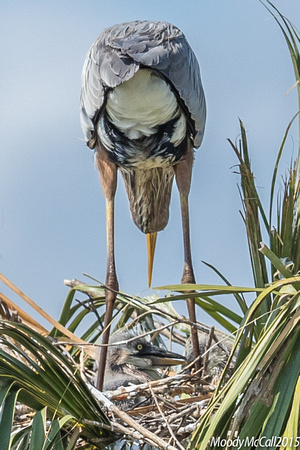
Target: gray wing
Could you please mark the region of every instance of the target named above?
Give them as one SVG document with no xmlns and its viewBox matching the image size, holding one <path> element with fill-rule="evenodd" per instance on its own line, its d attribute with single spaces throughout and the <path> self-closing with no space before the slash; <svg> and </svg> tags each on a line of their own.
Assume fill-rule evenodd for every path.
<svg viewBox="0 0 300 450">
<path fill-rule="evenodd" d="M 203 138 L 206 115 L 205 99 L 201 81 L 199 65 L 196 58 L 185 37 L 179 29 L 169 23 L 160 22 L 136 21 L 111 27 L 103 32 L 93 44 L 86 58 L 82 75 L 81 108 L 81 122 L 86 141 L 92 140 L 94 133 L 94 126 L 97 122 L 101 109 L 105 102 L 105 95 L 107 90 L 116 86 L 131 78 L 141 66 L 149 67 L 161 73 L 174 87 L 190 115 L 195 147 L 199 147 Z"/>
</svg>

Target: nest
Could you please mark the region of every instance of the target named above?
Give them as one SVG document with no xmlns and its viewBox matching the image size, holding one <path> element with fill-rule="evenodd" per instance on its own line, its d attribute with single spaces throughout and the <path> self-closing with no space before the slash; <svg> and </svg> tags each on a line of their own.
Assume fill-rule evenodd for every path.
<svg viewBox="0 0 300 450">
<path fill-rule="evenodd" d="M 171 449 L 184 449 L 184 440 L 190 436 L 197 426 L 198 421 L 205 411 L 215 389 L 215 385 L 211 385 L 204 378 L 200 379 L 199 372 L 175 374 L 144 384 L 120 388 L 115 391 L 102 393 L 96 390 L 93 386 L 89 385 L 92 392 L 105 409 L 114 430 L 118 432 L 120 440 L 135 442 L 135 448 L 142 449 L 146 443 L 159 448 Z M 131 409 L 127 409 L 131 402 L 136 404 L 138 398 L 142 398 L 141 403 Z"/>
<path fill-rule="evenodd" d="M 102 409 L 110 420 L 110 427 L 99 423 L 100 427 L 105 427 L 111 431 L 111 442 L 119 441 L 124 443 L 124 447 L 130 443 L 134 444 L 134 450 L 143 449 L 146 444 L 162 449 L 172 450 L 185 448 L 185 441 L 195 429 L 198 421 L 205 411 L 209 401 L 215 389 L 215 385 L 210 384 L 205 378 L 201 379 L 198 372 L 186 373 L 173 373 L 161 379 L 138 385 L 133 385 L 104 393 L 97 390 L 89 381 L 91 373 L 87 375 L 84 371 L 82 375 L 92 393 L 101 404 Z M 13 430 L 15 432 L 30 425 L 34 416 L 35 411 L 31 410 L 28 406 L 18 403 L 16 409 Z M 85 441 L 79 439 L 77 448 L 86 445 Z M 93 444 L 97 447 L 102 448 L 103 442 L 94 441 Z M 81 423 L 86 424 L 90 423 L 83 418 Z M 64 347 L 64 354 L 68 353 Z M 4 351 L 10 351 L 6 347 Z"/>
<path fill-rule="evenodd" d="M 70 353 L 70 341 L 63 343 L 48 337 L 53 344 L 68 358 L 76 371 L 80 371 L 82 378 L 101 406 L 101 410 L 105 413 L 109 420 L 110 424 L 96 423 L 91 424 L 110 431 L 111 442 L 121 441 L 128 448 L 127 444 L 134 444 L 134 449 L 142 449 L 148 444 L 156 448 L 172 450 L 185 448 L 185 440 L 190 437 L 196 428 L 199 420 L 205 412 L 220 378 L 221 371 L 213 376 L 208 364 L 213 360 L 213 354 L 209 350 L 214 333 L 212 328 L 207 345 L 206 355 L 203 359 L 203 368 L 197 372 L 192 369 L 193 362 L 180 373 L 167 373 L 161 379 L 138 385 L 132 385 L 104 393 L 97 390 L 91 381 L 96 375 L 86 363 L 87 359 L 82 357 L 80 363 L 76 363 Z M 14 304 L 3 296 L 0 305 L 0 317 L 6 321 L 18 323 L 22 322 L 29 326 L 33 324 L 21 317 Z M 17 403 L 12 431 L 16 432 L 31 424 L 35 411 L 24 405 Z M 14 352 L 7 343 L 10 337 L 3 335 L 1 339 L 1 348 L 7 353 Z M 92 441 L 96 448 L 103 448 L 104 441 Z M 88 444 L 79 438 L 77 442 L 77 448 L 85 446 Z M 80 421 L 84 425 L 90 423 L 82 417 Z M 82 348 L 82 355 L 86 355 L 87 347 Z M 15 359 L 19 356 L 11 353 Z"/>
</svg>

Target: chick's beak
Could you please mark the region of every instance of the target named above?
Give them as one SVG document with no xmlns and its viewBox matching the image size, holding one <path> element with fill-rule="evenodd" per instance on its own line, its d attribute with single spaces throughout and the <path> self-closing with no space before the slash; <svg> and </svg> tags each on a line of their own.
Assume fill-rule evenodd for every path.
<svg viewBox="0 0 300 450">
<path fill-rule="evenodd" d="M 183 364 L 186 364 L 186 358 L 179 354 L 172 352 L 166 350 L 162 348 L 154 346 L 147 349 L 147 354 L 144 354 L 143 357 L 148 359 L 152 362 L 152 367 L 165 367 Z"/>
</svg>

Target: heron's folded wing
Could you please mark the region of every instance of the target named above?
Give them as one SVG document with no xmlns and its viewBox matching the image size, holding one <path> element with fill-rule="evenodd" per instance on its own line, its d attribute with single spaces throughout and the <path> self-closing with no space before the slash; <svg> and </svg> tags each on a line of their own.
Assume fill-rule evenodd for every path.
<svg viewBox="0 0 300 450">
<path fill-rule="evenodd" d="M 82 79 L 81 108 L 81 121 L 86 140 L 90 139 L 102 107 L 105 101 L 105 91 L 118 85 L 131 78 L 141 65 L 155 70 L 162 74 L 173 85 L 190 116 L 192 120 L 192 127 L 194 138 L 194 146 L 199 147 L 202 140 L 205 126 L 206 110 L 205 99 L 201 81 L 199 65 L 194 54 L 182 32 L 174 26 L 165 22 L 136 21 L 124 24 L 116 25 L 104 31 L 93 44 L 87 56 L 83 70 Z"/>
</svg>

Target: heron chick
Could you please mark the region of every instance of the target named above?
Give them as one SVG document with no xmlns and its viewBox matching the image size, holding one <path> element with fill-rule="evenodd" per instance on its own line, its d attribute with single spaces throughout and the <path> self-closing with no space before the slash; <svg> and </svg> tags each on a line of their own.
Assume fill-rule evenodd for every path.
<svg viewBox="0 0 300 450">
<path fill-rule="evenodd" d="M 212 339 L 209 346 L 209 341 L 210 327 L 205 330 L 198 330 L 198 337 L 200 353 L 200 360 L 202 368 L 204 369 L 204 363 L 206 359 L 205 373 L 204 373 L 206 380 L 213 384 L 217 384 L 226 365 L 233 346 L 233 337 L 218 330 L 214 331 L 214 339 Z M 190 337 L 186 340 L 185 355 L 188 365 L 195 359 L 194 356 L 192 341 Z M 232 360 L 227 373 L 229 376 L 233 368 L 236 358 L 236 354 Z"/>
<path fill-rule="evenodd" d="M 146 383 L 154 379 L 161 378 L 156 369 L 163 368 L 176 365 L 185 364 L 186 360 L 184 356 L 173 352 L 168 351 L 163 348 L 154 345 L 150 343 L 144 338 L 135 335 L 128 330 L 120 329 L 110 336 L 104 380 L 104 391 L 110 391 L 115 390 L 122 386 L 127 386 L 131 384 L 137 384 Z"/>
</svg>

